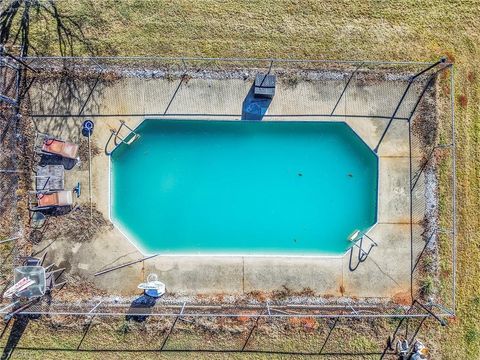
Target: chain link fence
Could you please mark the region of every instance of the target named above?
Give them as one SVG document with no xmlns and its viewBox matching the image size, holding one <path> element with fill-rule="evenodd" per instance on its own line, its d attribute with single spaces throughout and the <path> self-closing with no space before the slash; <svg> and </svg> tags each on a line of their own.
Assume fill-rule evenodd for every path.
<svg viewBox="0 0 480 360">
<path fill-rule="evenodd" d="M 417 110 L 410 123 L 411 151 L 411 223 L 418 222 L 421 226 L 412 226 L 412 253 L 419 255 L 412 257 L 412 284 L 415 298 L 422 298 L 438 304 L 445 312 L 455 313 L 455 213 L 455 145 L 453 99 L 453 66 L 448 66 L 440 71 L 426 84 L 425 93 L 430 94 L 418 106 Z M 430 101 L 435 101 L 435 112 L 426 111 Z"/>
<path fill-rule="evenodd" d="M 0 48 L 0 255 L 0 283 L 2 287 L 10 284 L 12 271 L 14 265 L 18 259 L 19 252 L 15 242 L 23 237 L 23 217 L 25 213 L 20 207 L 22 194 L 21 183 L 25 178 L 25 172 L 22 166 L 22 156 L 23 146 L 20 126 L 19 105 L 21 96 L 22 72 L 21 64 L 10 58 L 4 57 Z"/>
<path fill-rule="evenodd" d="M 45 90 L 32 100 L 45 103 L 49 98 L 56 97 L 70 100 L 61 104 L 57 102 L 46 108 L 40 104 L 32 109 L 32 116 L 72 117 L 85 115 L 94 116 L 173 116 L 178 115 L 223 117 L 228 116 L 242 116 L 241 111 L 232 114 L 224 104 L 242 104 L 245 99 L 245 91 L 252 83 L 258 72 L 276 75 L 279 86 L 287 90 L 294 88 L 297 97 L 308 97 L 312 90 L 321 83 L 328 83 L 322 101 L 312 102 L 308 108 L 296 107 L 295 99 L 290 98 L 291 105 L 270 108 L 265 118 L 306 117 L 370 118 L 391 119 L 406 120 L 415 104 L 427 75 L 421 76 L 412 82 L 411 88 L 402 98 L 404 89 L 410 82 L 411 77 L 425 69 L 430 64 L 418 63 L 332 62 L 242 59 L 203 59 L 181 58 L 176 59 L 150 58 L 28 58 L 27 64 L 42 73 L 37 78 L 51 78 L 61 73 L 53 88 Z M 139 87 L 133 91 L 126 90 L 120 94 L 115 94 L 117 103 L 137 103 L 125 112 L 110 113 L 89 101 L 95 91 L 100 92 L 108 82 L 125 78 L 137 78 L 141 81 L 160 78 L 179 83 L 168 107 L 157 103 L 153 99 L 163 99 L 160 88 Z M 208 108 L 208 113 L 198 111 L 198 99 L 189 99 L 177 109 L 175 97 L 189 97 L 188 88 L 196 85 L 195 79 L 209 80 L 213 90 L 221 90 L 212 96 L 212 103 Z M 242 81 L 245 87 L 222 87 L 223 80 Z M 357 93 L 367 85 L 371 90 L 362 92 L 362 98 L 358 98 Z M 400 100 L 400 107 L 395 111 Z"/>
<path fill-rule="evenodd" d="M 261 302 L 245 304 L 199 304 L 165 299 L 145 308 L 133 307 L 130 301 L 106 298 L 83 301 L 62 301 L 55 298 L 42 299 L 20 313 L 31 316 L 45 314 L 56 317 L 86 319 L 108 315 L 122 327 L 126 318 L 137 318 L 168 323 L 163 332 L 167 340 L 155 344 L 155 350 L 178 349 L 168 338 L 178 332 L 194 333 L 189 327 L 202 327 L 205 322 L 226 323 L 233 321 L 242 325 L 236 336 L 231 335 L 235 351 L 248 350 L 252 343 L 267 349 L 249 331 L 261 329 L 264 323 L 274 322 L 285 327 L 298 323 L 305 328 L 311 321 L 325 339 L 325 344 L 315 351 L 325 354 L 330 331 L 337 322 L 348 323 L 363 319 L 375 321 L 394 321 L 407 318 L 420 321 L 433 316 L 452 316 L 455 311 L 455 151 L 453 101 L 453 66 L 443 61 L 435 63 L 348 61 L 300 61 L 268 59 L 140 58 L 43 58 L 23 58 L 29 69 L 29 77 L 39 85 L 30 92 L 26 111 L 31 119 L 65 121 L 94 117 L 99 121 L 104 117 L 176 117 L 245 118 L 245 107 L 232 109 L 224 104 L 242 104 L 258 72 L 276 74 L 278 86 L 285 90 L 294 89 L 297 97 L 310 97 L 312 90 L 323 91 L 321 101 L 311 101 L 307 107 L 298 106 L 295 98 L 289 98 L 289 103 L 271 107 L 261 116 L 272 119 L 308 118 L 313 119 L 335 119 L 354 122 L 368 119 L 377 123 L 380 130 L 378 140 L 372 147 L 377 152 L 382 150 L 382 143 L 396 122 L 408 122 L 410 174 L 409 179 L 410 187 L 411 298 L 426 306 L 406 306 L 345 300 L 298 304 Z M 95 101 L 98 94 L 108 93 L 109 84 L 133 77 L 142 83 L 151 79 L 167 79 L 176 84 L 175 91 L 166 96 L 161 89 L 140 87 L 135 92 L 128 88 L 114 96 L 115 102 L 135 104 L 125 110 L 113 112 Z M 2 146 L 9 146 L 10 151 L 1 154 L 2 169 L 18 170 L 18 157 L 23 151 L 16 140 L 21 136 L 15 127 L 7 128 L 9 113 L 2 107 L 2 130 L 7 134 Z M 212 90 L 211 105 L 199 107 L 197 101 L 187 89 L 195 86 L 196 79 L 209 80 Z M 18 174 L 1 174 L 8 178 L 9 188 L 2 189 L 2 194 L 16 194 L 19 190 Z M 18 205 L 3 197 L 2 208 L 15 215 Z M 386 351 L 379 339 L 378 344 L 365 347 Z M 222 87 L 225 80 L 236 82 L 238 86 Z M 90 338 L 83 336 L 79 347 L 87 346 Z M 13 266 L 13 262 L 2 264 L 2 269 Z M 2 66 L 2 77 L 10 69 Z M 2 93 L 9 93 L 12 89 L 3 87 Z M 8 235 L 20 233 L 15 228 Z M 178 102 L 182 96 L 187 100 Z"/>
</svg>

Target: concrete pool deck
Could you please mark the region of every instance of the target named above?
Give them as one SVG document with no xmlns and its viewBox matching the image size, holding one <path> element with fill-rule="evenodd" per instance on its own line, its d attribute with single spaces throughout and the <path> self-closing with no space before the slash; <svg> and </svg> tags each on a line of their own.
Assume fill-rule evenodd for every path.
<svg viewBox="0 0 480 360">
<path fill-rule="evenodd" d="M 378 151 L 379 169 L 378 223 L 369 234 L 378 244 L 372 251 L 367 260 L 352 272 L 348 253 L 340 257 L 323 257 L 161 256 L 97 277 L 92 276 L 95 272 L 112 266 L 143 258 L 142 254 L 115 227 L 99 233 L 91 241 L 81 242 L 65 237 L 59 238 L 48 247 L 48 257 L 68 267 L 70 273 L 79 276 L 111 294 L 126 295 L 139 294 L 137 286 L 151 272 L 155 272 L 166 285 L 168 291 L 179 294 L 239 294 L 251 292 L 280 290 L 284 286 L 296 292 L 308 288 L 320 295 L 365 298 L 404 298 L 410 295 L 410 275 L 412 252 L 410 241 L 409 153 L 407 120 L 394 120 Z M 191 79 L 187 82 L 156 79 L 123 78 L 93 92 L 83 111 L 81 101 L 74 98 L 59 100 L 54 90 L 62 86 L 57 83 L 44 83 L 31 90 L 32 113 L 46 116 L 33 118 L 37 130 L 73 141 L 80 141 L 82 117 L 52 117 L 48 114 L 98 114 L 103 116 L 85 116 L 94 120 L 95 126 L 92 143 L 102 151 L 92 159 L 92 201 L 107 220 L 109 209 L 109 157 L 102 152 L 113 128 L 118 128 L 121 119 L 132 128 L 144 120 L 143 116 L 108 116 L 114 114 L 160 114 L 167 118 L 240 120 L 242 112 L 242 101 L 251 88 L 252 81 L 237 79 Z M 339 102 L 333 116 L 314 116 L 330 113 L 344 86 L 343 80 L 318 80 L 298 83 L 294 86 L 280 85 L 263 121 L 279 120 L 298 121 L 345 121 L 373 149 L 377 144 L 389 119 L 369 118 L 368 114 L 392 115 L 407 82 L 399 81 L 376 82 L 372 84 L 352 85 Z M 81 206 L 89 207 L 89 170 L 85 164 L 66 172 L 66 189 L 81 181 L 84 191 L 78 201 Z M 397 117 L 408 117 L 419 89 L 413 88 L 398 112 Z M 414 231 L 421 231 L 423 215 L 417 217 Z M 86 83 L 79 87 L 82 94 L 88 94 L 90 86 Z M 366 115 L 362 118 L 345 116 L 352 113 Z M 47 239 L 38 245 L 38 250 L 46 246 Z M 424 155 L 413 154 L 418 160 Z M 415 259 L 417 250 L 413 249 Z"/>
</svg>

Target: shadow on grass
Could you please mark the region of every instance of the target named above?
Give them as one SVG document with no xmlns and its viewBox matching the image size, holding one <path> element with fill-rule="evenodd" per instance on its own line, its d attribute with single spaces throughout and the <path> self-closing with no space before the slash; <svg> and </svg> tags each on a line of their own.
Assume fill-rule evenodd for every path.
<svg viewBox="0 0 480 360">
<path fill-rule="evenodd" d="M 13 320 L 14 322 L 0 359 L 3 360 L 10 359 L 21 338 L 25 331 L 30 321 L 31 320 L 40 318 L 39 316 L 33 315 L 16 315 Z"/>
</svg>

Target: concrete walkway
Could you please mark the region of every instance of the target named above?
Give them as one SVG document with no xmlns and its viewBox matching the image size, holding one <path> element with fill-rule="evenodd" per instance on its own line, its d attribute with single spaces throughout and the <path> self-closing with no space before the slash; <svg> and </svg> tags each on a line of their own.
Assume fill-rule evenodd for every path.
<svg viewBox="0 0 480 360">
<path fill-rule="evenodd" d="M 71 274 L 76 274 L 113 294 L 138 294 L 136 287 L 149 272 L 155 272 L 167 285 L 168 290 L 179 294 L 216 293 L 238 294 L 253 291 L 267 291 L 278 290 L 285 286 L 293 290 L 308 288 L 322 295 L 383 298 L 391 298 L 410 294 L 410 273 L 412 254 L 410 243 L 410 224 L 408 121 L 400 119 L 393 122 L 379 149 L 379 188 L 378 223 L 369 234 L 378 244 L 367 259 L 352 272 L 349 252 L 342 257 L 200 257 L 159 257 L 98 277 L 92 277 L 97 270 L 141 258 L 142 254 L 116 229 L 101 233 L 90 242 L 80 243 L 74 238 L 61 238 L 48 248 L 48 256 L 59 262 L 68 263 Z M 95 206 L 108 220 L 109 208 L 109 159 L 103 150 L 113 128 L 118 128 L 121 119 L 131 127 L 138 125 L 146 116 L 193 119 L 223 119 L 237 121 L 241 118 L 243 102 L 252 85 L 251 81 L 236 79 L 216 80 L 206 79 L 174 80 L 125 78 L 108 85 L 97 85 L 83 110 L 83 114 L 94 114 L 95 130 L 92 141 L 102 152 L 93 158 L 92 195 Z M 320 80 L 297 83 L 294 87 L 280 84 L 263 120 L 316 121 L 346 121 L 372 149 L 376 147 L 389 120 L 373 117 L 373 115 L 391 116 L 406 86 L 405 82 L 377 81 L 370 85 L 354 81 L 337 104 L 346 80 Z M 54 118 L 48 114 L 78 114 L 84 104 L 76 98 L 86 98 L 93 84 L 85 83 L 78 87 L 81 96 L 68 98 L 59 83 L 49 83 L 32 89 L 32 112 L 47 116 L 33 119 L 39 130 L 73 141 L 80 141 L 80 128 L 83 118 Z M 88 166 L 83 166 L 66 173 L 67 186 L 81 181 L 85 190 L 79 201 L 88 207 Z M 414 85 L 398 112 L 397 117 L 408 117 L 419 90 Z M 419 227 L 424 215 L 417 217 L 415 227 Z M 126 114 L 135 114 L 143 116 L 119 116 Z M 334 116 L 327 116 L 335 107 Z M 419 158 L 423 154 L 413 154 Z"/>
</svg>

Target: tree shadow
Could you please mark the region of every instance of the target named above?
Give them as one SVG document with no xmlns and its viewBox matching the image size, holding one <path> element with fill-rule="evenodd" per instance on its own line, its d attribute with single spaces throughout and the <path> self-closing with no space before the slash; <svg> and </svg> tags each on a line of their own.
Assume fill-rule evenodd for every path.
<svg viewBox="0 0 480 360">
<path fill-rule="evenodd" d="M 74 56 L 76 51 L 83 48 L 89 55 L 95 55 L 94 39 L 87 37 L 83 31 L 81 17 L 65 14 L 62 8 L 55 2 L 13 0 L 5 4 L 4 12 L 0 11 L 0 43 L 5 45 L 1 52 L 10 59 L 15 59 L 15 65 L 22 64 L 24 74 L 21 78 L 22 82 L 21 86 L 17 90 L 17 76 L 8 76 L 10 82 L 6 88 L 10 94 L 19 91 L 21 101 L 28 91 L 28 99 L 25 112 L 31 115 L 45 115 L 52 114 L 81 116 L 86 109 L 91 113 L 98 112 L 99 105 L 97 98 L 103 86 L 102 73 L 97 63 L 87 58 L 79 62 L 76 67 L 67 67 L 68 62 L 65 58 L 61 60 L 45 59 L 39 60 L 34 64 L 29 60 L 24 62 L 17 57 L 27 57 L 32 51 L 36 55 L 42 55 L 42 50 L 35 48 L 39 43 L 30 43 L 30 25 L 40 18 L 56 26 L 56 35 L 51 40 L 56 43 L 62 57 Z M 62 133 L 72 133 L 79 128 L 78 124 L 67 124 L 61 119 L 50 119 L 46 125 L 47 129 L 56 130 Z M 20 54 L 12 55 L 6 49 L 12 49 L 21 48 Z M 13 121 L 9 121 L 4 129 L 0 138 L 4 137 Z M 34 82 L 35 86 L 31 87 Z"/>
<path fill-rule="evenodd" d="M 34 90 L 29 92 L 31 103 L 30 113 L 35 115 L 52 116 L 58 115 L 64 117 L 82 115 L 85 111 L 88 113 L 98 113 L 100 105 L 99 102 L 100 95 L 106 87 L 107 82 L 100 79 L 102 74 L 93 63 L 83 64 L 84 69 L 76 69 L 70 64 L 56 64 L 52 65 L 52 71 L 56 77 L 40 78 L 41 75 L 36 75 L 39 79 L 32 88 Z M 60 68 L 60 66 L 72 66 L 70 67 Z"/>
<path fill-rule="evenodd" d="M 258 121 L 262 120 L 268 109 L 272 100 L 272 99 L 268 98 L 254 97 L 254 85 L 253 83 L 242 104 L 242 115 L 241 120 L 254 120 Z"/>
</svg>

